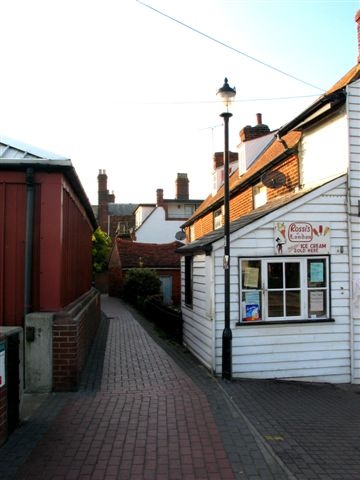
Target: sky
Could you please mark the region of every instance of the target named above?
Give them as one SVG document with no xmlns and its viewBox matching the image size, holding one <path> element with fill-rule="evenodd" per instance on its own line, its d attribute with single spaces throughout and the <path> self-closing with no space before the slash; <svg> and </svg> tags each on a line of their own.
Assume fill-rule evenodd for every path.
<svg viewBox="0 0 360 480">
<path fill-rule="evenodd" d="M 303 111 L 357 63 L 357 31 L 354 17 L 360 6 L 359 0 L 74 0 L 0 0 L 0 43 L 1 47 L 0 102 L 0 135 L 70 158 L 91 203 L 97 205 L 97 176 L 100 169 L 107 171 L 109 192 L 115 192 L 115 203 L 156 203 L 156 189 L 163 188 L 165 198 L 175 198 L 176 173 L 188 173 L 190 199 L 205 199 L 212 190 L 213 152 L 223 150 L 224 136 L 221 114 L 224 108 L 215 95 L 226 77 L 237 92 L 230 122 L 229 148 L 234 152 L 239 142 L 239 131 L 246 125 L 256 125 L 256 113 L 262 113 L 263 122 L 274 131 Z"/>
</svg>

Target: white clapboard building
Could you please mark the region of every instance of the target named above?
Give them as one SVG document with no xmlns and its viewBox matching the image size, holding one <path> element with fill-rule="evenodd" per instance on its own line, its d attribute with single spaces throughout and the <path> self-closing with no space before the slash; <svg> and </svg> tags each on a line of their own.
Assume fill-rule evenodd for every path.
<svg viewBox="0 0 360 480">
<path fill-rule="evenodd" d="M 265 199 L 261 206 L 243 214 L 231 213 L 230 270 L 230 323 L 232 334 L 232 377 L 259 379 L 271 378 L 336 383 L 360 383 L 360 62 L 306 110 L 273 134 L 274 138 L 258 156 L 246 174 L 233 172 L 230 181 L 230 210 L 246 200 L 244 194 L 258 185 L 259 177 L 264 180 Z M 195 235 L 201 222 L 220 211 L 221 189 L 218 196 L 209 198 L 183 227 L 187 234 L 188 243 L 179 249 L 182 254 L 182 304 L 184 345 L 216 375 L 222 372 L 222 335 L 224 327 L 224 229 L 215 227 L 203 235 Z M 275 196 L 276 181 L 283 187 L 286 180 L 284 163 L 290 154 L 296 159 L 298 182 L 286 191 L 280 188 Z M 270 152 L 280 141 L 284 146 L 283 154 L 276 156 Z M 298 137 L 290 152 L 286 140 L 296 133 Z M 275 184 L 265 183 L 266 174 Z"/>
</svg>

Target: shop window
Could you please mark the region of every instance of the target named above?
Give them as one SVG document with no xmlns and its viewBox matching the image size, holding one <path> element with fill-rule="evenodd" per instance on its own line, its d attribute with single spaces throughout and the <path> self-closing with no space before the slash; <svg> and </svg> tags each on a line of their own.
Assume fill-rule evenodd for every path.
<svg viewBox="0 0 360 480">
<path fill-rule="evenodd" d="M 288 257 L 282 258 L 247 259 L 240 260 L 241 284 L 241 318 L 243 322 L 254 321 L 276 321 L 327 318 L 329 317 L 329 294 L 328 257 L 317 257 L 305 258 Z"/>
<path fill-rule="evenodd" d="M 186 305 L 191 307 L 193 302 L 193 257 L 189 256 L 185 256 L 185 303 Z"/>
</svg>

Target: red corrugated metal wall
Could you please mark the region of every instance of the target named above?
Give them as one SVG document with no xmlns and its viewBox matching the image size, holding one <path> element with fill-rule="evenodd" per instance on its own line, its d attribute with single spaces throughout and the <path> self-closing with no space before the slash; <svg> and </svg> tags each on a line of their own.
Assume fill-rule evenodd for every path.
<svg viewBox="0 0 360 480">
<path fill-rule="evenodd" d="M 22 321 L 24 310 L 24 260 L 26 188 L 23 174 L 14 174 L 9 176 L 7 182 L 0 182 L 0 325 L 14 326 L 15 325 L 22 325 Z"/>
<path fill-rule="evenodd" d="M 57 172 L 36 172 L 35 177 L 36 185 L 33 242 L 32 285 L 32 311 L 57 311 L 74 301 L 91 288 L 92 280 L 92 226 L 81 203 L 62 174 Z M 0 177 L 0 325 L 15 326 L 23 326 L 24 312 L 24 277 L 26 225 L 26 193 L 25 172 L 2 171 Z"/>
<path fill-rule="evenodd" d="M 62 306 L 66 306 L 91 288 L 92 276 L 92 229 L 84 211 L 68 189 L 63 189 L 63 229 L 62 262 L 61 297 Z"/>
</svg>

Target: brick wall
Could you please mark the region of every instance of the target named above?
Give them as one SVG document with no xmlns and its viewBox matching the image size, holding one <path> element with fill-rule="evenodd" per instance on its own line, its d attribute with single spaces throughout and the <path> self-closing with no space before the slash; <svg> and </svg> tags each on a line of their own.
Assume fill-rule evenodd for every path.
<svg viewBox="0 0 360 480">
<path fill-rule="evenodd" d="M 80 375 L 83 368 L 91 345 L 95 336 L 100 320 L 100 297 L 97 291 L 93 289 L 63 311 L 55 314 L 53 325 L 53 391 L 71 391 L 78 390 Z"/>
<path fill-rule="evenodd" d="M 281 187 L 273 189 L 269 188 L 267 190 L 267 200 L 270 201 L 294 190 L 299 184 L 299 169 L 298 158 L 294 155 L 275 168 L 286 175 L 286 184 Z M 244 190 L 240 191 L 235 195 L 230 198 L 230 221 L 234 221 L 240 217 L 249 213 L 253 210 L 253 185 L 249 185 Z M 199 238 L 208 233 L 214 230 L 213 223 L 213 213 L 218 207 L 211 212 L 196 220 L 194 225 L 195 239 Z M 260 182 L 259 178 L 254 180 L 254 184 Z M 187 228 L 187 234 L 189 234 Z"/>
</svg>

